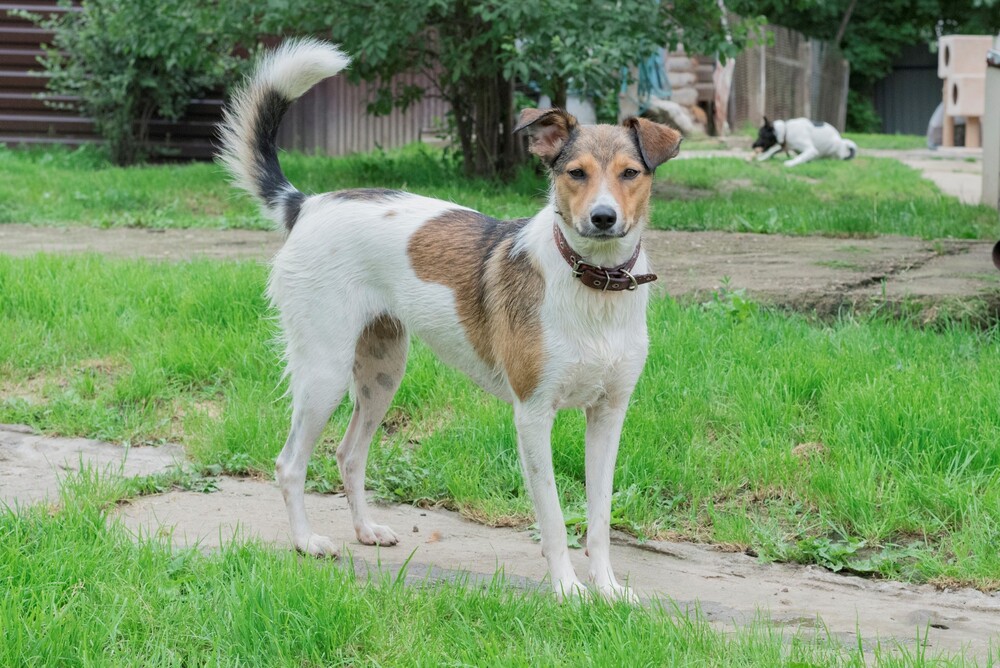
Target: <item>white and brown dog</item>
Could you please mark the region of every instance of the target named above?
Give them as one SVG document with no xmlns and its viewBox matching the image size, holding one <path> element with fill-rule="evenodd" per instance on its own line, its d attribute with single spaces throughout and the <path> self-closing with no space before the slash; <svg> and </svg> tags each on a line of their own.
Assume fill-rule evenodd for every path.
<svg viewBox="0 0 1000 668">
<path fill-rule="evenodd" d="M 639 241 L 648 221 L 654 169 L 677 154 L 681 138 L 675 130 L 641 119 L 629 119 L 620 126 L 581 126 L 564 110 L 523 110 L 517 129 L 529 136 L 529 149 L 550 168 L 552 185 L 549 203 L 530 220 L 500 221 L 452 203 L 397 191 L 357 188 L 307 197 L 290 184 L 279 167 L 275 143 L 276 128 L 289 104 L 322 79 L 339 73 L 350 60 L 334 46 L 310 39 L 288 42 L 262 60 L 244 89 L 234 96 L 222 129 L 222 160 L 238 185 L 259 199 L 266 213 L 288 231 L 286 241 L 274 259 L 267 291 L 283 330 L 293 407 L 290 433 L 275 467 L 287 507 L 295 547 L 311 555 L 337 555 L 336 544 L 311 530 L 303 503 L 307 462 L 328 419 L 349 389 L 354 399 L 353 416 L 336 454 L 358 541 L 365 544 L 394 545 L 401 539 L 393 530 L 372 520 L 364 489 L 366 461 L 371 440 L 403 377 L 410 334 L 420 337 L 445 362 L 465 372 L 484 390 L 512 404 L 523 474 L 535 508 L 553 586 L 560 596 L 585 592 L 571 564 L 553 469 L 550 433 L 557 410 L 583 407 L 587 420 L 585 440 L 589 578 L 596 591 L 609 597 L 627 594 L 613 574 L 609 551 L 609 524 L 614 469 L 626 408 L 647 356 L 646 310 L 651 275 Z"/>
</svg>

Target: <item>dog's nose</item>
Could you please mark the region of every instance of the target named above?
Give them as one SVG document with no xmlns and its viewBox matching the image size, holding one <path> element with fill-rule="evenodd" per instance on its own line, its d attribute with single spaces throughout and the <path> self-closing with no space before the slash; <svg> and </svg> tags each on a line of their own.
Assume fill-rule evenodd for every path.
<svg viewBox="0 0 1000 668">
<path fill-rule="evenodd" d="M 610 228 L 615 224 L 617 219 L 615 211 L 610 206 L 604 205 L 599 205 L 592 210 L 591 215 L 591 221 L 594 226 L 602 230 L 606 230 Z"/>
</svg>

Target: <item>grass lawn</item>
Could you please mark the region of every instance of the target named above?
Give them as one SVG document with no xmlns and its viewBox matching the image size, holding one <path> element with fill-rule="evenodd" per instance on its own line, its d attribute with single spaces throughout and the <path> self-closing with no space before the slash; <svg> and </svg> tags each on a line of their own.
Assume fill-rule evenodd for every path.
<svg viewBox="0 0 1000 668">
<path fill-rule="evenodd" d="M 804 318 L 748 308 L 729 309 L 725 299 L 706 307 L 658 299 L 650 312 L 651 355 L 626 422 L 615 486 L 613 524 L 638 536 L 681 538 L 738 545 L 769 559 L 808 562 L 913 581 L 968 584 L 989 590 L 1000 588 L 1000 436 L 999 331 L 984 332 L 958 324 L 934 332 L 875 317 L 819 324 Z M 156 263 L 87 256 L 38 258 L 0 260 L 0 422 L 27 423 L 45 431 L 152 445 L 167 439 L 181 439 L 198 465 L 270 476 L 289 421 L 263 295 L 264 268 L 254 263 Z M 368 484 L 384 499 L 407 502 L 440 501 L 481 521 L 503 524 L 529 521 L 531 507 L 522 485 L 509 409 L 442 365 L 421 345 L 415 345 L 405 380 L 371 453 Z M 564 412 L 554 428 L 555 469 L 571 532 L 584 531 L 583 419 L 578 412 Z M 336 413 L 309 470 L 310 489 L 334 492 L 340 485 L 333 453 L 349 414 L 346 404 Z"/>
<path fill-rule="evenodd" d="M 361 581 L 341 565 L 250 544 L 231 545 L 210 556 L 194 550 L 175 551 L 159 540 L 133 541 L 117 523 L 107 521 L 105 508 L 122 492 L 86 474 L 69 482 L 59 507 L 0 511 L 0 625 L 4 630 L 0 653 L 1 665 L 118 666 L 524 666 L 554 665 L 635 666 L 968 666 L 961 657 L 935 659 L 931 652 L 904 647 L 881 647 L 866 658 L 857 647 L 846 648 L 820 631 L 799 631 L 792 637 L 760 620 L 730 634 L 716 630 L 697 614 L 680 614 L 669 608 L 638 608 L 623 604 L 558 604 L 550 595 L 513 589 L 498 578 L 484 588 L 441 583 L 432 587 L 404 586 L 387 576 Z"/>
<path fill-rule="evenodd" d="M 896 160 L 862 157 L 850 162 L 818 161 L 788 171 L 777 161 L 752 163 L 736 158 L 704 158 L 672 161 L 658 171 L 652 225 L 660 229 L 743 231 L 769 233 L 863 236 L 894 234 L 924 237 L 992 238 L 996 230 L 996 212 L 986 207 L 961 205 L 956 198 L 942 195 L 933 184 Z M 106 226 L 267 228 L 253 204 L 226 185 L 220 167 L 206 163 L 124 169 L 111 167 L 91 148 L 76 151 L 0 149 L 0 222 Z M 400 188 L 457 202 L 500 218 L 532 216 L 544 200 L 546 181 L 532 168 L 525 168 L 511 184 L 466 180 L 442 152 L 416 145 L 388 153 L 329 158 L 287 154 L 281 159 L 291 181 L 307 193 L 359 186 Z"/>
<path fill-rule="evenodd" d="M 845 133 L 844 136 L 855 141 L 860 149 L 906 150 L 927 148 L 927 138 L 921 135 L 885 134 Z"/>
</svg>

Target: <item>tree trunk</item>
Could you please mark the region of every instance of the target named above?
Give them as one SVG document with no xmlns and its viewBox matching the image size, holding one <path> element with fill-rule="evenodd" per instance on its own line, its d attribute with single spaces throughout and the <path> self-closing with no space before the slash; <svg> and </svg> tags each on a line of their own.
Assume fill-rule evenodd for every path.
<svg viewBox="0 0 1000 668">
<path fill-rule="evenodd" d="M 843 16 L 834 40 L 834 44 L 839 48 L 843 39 L 857 2 L 857 0 L 851 0 Z"/>
<path fill-rule="evenodd" d="M 552 103 L 553 107 L 566 110 L 567 106 L 568 91 L 568 87 L 565 80 L 561 79 L 557 79 L 552 81 L 553 91 Z"/>
<path fill-rule="evenodd" d="M 484 178 L 509 178 L 525 156 L 524 151 L 520 149 L 521 138 L 513 136 L 514 120 L 513 100 L 514 96 L 513 83 L 504 79 L 500 73 L 472 78 L 459 82 L 456 86 L 456 94 L 450 96 L 462 155 L 465 176 Z"/>
<path fill-rule="evenodd" d="M 515 169 L 526 157 L 526 152 L 522 149 L 523 139 L 512 135 L 514 124 L 514 82 L 503 78 L 496 65 L 501 59 L 500 47 L 492 41 L 471 39 L 475 35 L 488 32 L 490 28 L 474 15 L 467 2 L 459 1 L 450 14 L 450 23 L 439 35 L 439 48 L 444 52 L 467 51 L 470 43 L 478 44 L 471 58 L 472 65 L 457 81 L 453 81 L 449 72 L 441 71 L 437 87 L 444 92 L 451 103 L 456 132 L 463 159 L 463 169 L 466 176 L 492 179 L 512 177 Z"/>
</svg>

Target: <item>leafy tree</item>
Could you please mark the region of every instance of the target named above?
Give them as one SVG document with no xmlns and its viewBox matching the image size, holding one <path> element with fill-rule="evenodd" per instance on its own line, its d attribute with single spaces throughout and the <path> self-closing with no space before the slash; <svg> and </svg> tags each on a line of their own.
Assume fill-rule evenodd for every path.
<svg viewBox="0 0 1000 668">
<path fill-rule="evenodd" d="M 131 164 L 146 157 L 149 122 L 154 116 L 175 120 L 183 114 L 191 98 L 223 82 L 236 62 L 231 55 L 242 21 L 238 3 L 231 7 L 204 0 L 85 0 L 80 10 L 52 16 L 21 13 L 56 34 L 41 60 L 50 77 L 47 88 L 55 94 L 77 96 L 80 112 L 94 119 L 98 132 L 105 138 L 111 159 L 118 164 Z"/>
<path fill-rule="evenodd" d="M 855 130 L 857 121 L 876 118 L 871 102 L 874 85 L 891 71 L 892 65 L 905 46 L 935 42 L 940 35 L 965 33 L 980 34 L 996 34 L 1000 29 L 1000 0 L 880 0 L 876 2 L 858 2 L 854 0 L 732 0 L 733 11 L 765 15 L 771 23 L 788 27 L 815 38 L 838 42 L 851 66 L 849 122 L 855 118 Z"/>
<path fill-rule="evenodd" d="M 587 93 L 616 91 L 622 67 L 634 63 L 664 44 L 675 44 L 682 37 L 689 49 L 732 56 L 742 47 L 748 31 L 743 23 L 735 26 L 733 42 L 727 42 L 722 25 L 720 5 L 690 0 L 624 0 L 584 3 L 572 0 L 387 0 L 373 4 L 349 0 L 338 2 L 272 0 L 261 18 L 260 28 L 272 34 L 294 32 L 327 35 L 355 57 L 350 76 L 378 83 L 378 93 L 370 108 L 385 114 L 393 105 L 404 107 L 428 93 L 442 96 L 451 105 L 453 128 L 461 148 L 466 174 L 485 177 L 506 176 L 521 159 L 520 141 L 513 137 L 515 85 L 534 82 L 557 103 L 564 103 L 570 87 Z M 395 75 L 406 71 L 425 73 L 428 87 L 400 86 L 392 82 Z"/>
</svg>

